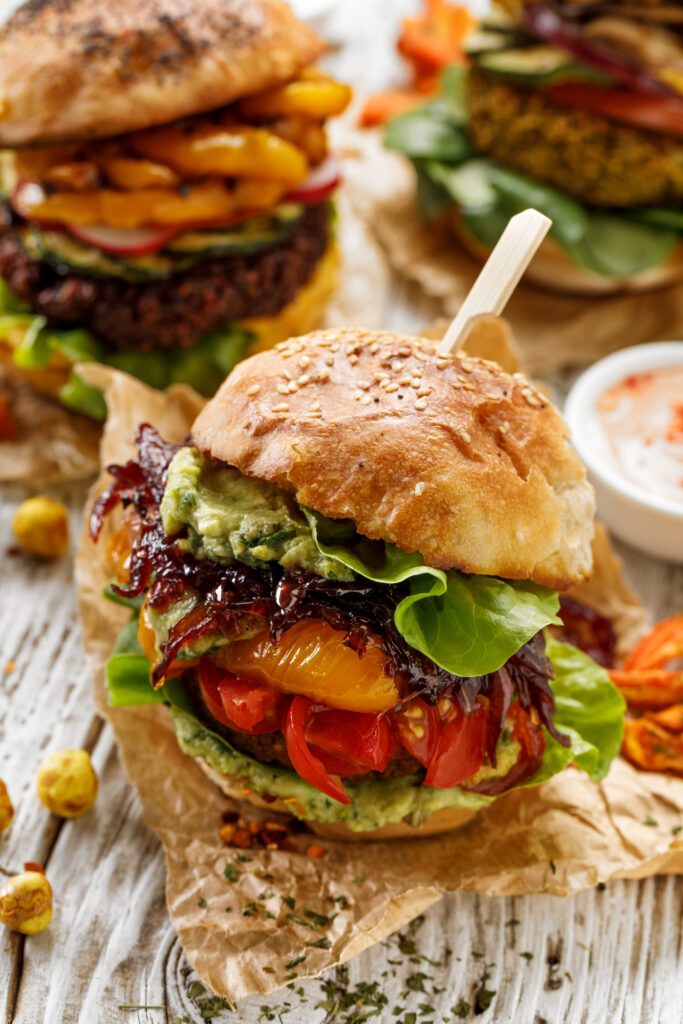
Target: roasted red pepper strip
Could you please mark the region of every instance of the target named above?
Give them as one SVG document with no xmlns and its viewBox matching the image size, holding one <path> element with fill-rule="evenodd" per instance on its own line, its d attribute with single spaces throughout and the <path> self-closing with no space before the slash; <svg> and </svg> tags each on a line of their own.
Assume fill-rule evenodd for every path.
<svg viewBox="0 0 683 1024">
<path fill-rule="evenodd" d="M 645 716 L 636 720 L 626 721 L 623 748 L 623 755 L 639 769 L 650 771 L 672 772 L 676 774 L 683 774 L 683 735 L 671 733 L 649 718 Z"/>
<path fill-rule="evenodd" d="M 314 706 L 312 702 L 306 698 L 298 696 L 293 698 L 283 718 L 282 727 L 288 756 L 292 765 L 301 778 L 331 798 L 343 804 L 350 804 L 350 799 L 345 792 L 339 777 L 329 774 L 318 757 L 313 754 L 306 739 L 306 729 L 310 711 Z"/>
<path fill-rule="evenodd" d="M 251 734 L 258 734 L 279 730 L 284 699 L 280 693 L 267 685 L 247 679 L 238 677 L 222 669 L 205 659 L 200 664 L 199 673 L 200 689 L 204 700 L 211 713 L 218 721 L 227 726 Z"/>
<path fill-rule="evenodd" d="M 485 709 L 481 708 L 468 715 L 463 714 L 457 706 L 453 705 L 454 715 L 448 722 L 442 723 L 434 750 L 427 769 L 425 784 L 436 788 L 450 788 L 459 785 L 477 772 L 484 762 L 486 746 L 487 726 L 487 714 Z"/>
</svg>

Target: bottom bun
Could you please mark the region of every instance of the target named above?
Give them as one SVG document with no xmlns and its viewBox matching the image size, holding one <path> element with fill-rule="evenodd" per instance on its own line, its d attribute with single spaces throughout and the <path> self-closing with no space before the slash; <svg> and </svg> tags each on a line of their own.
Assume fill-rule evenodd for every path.
<svg viewBox="0 0 683 1024">
<path fill-rule="evenodd" d="M 635 293 L 655 290 L 683 282 L 683 247 L 679 242 L 668 260 L 659 266 L 625 278 L 608 277 L 586 269 L 573 262 L 559 243 L 552 238 L 546 237 L 525 273 L 525 281 L 546 290 L 570 295 L 602 297 L 620 293 Z M 443 215 L 443 221 L 448 231 L 455 236 L 464 249 L 478 261 L 484 262 L 492 250 L 475 237 L 465 225 L 459 211 L 453 207 Z"/>
<path fill-rule="evenodd" d="M 358 831 L 341 822 L 324 823 L 302 818 L 310 830 L 320 837 L 330 840 L 356 842 L 425 837 L 452 831 L 464 825 L 476 815 L 479 811 L 465 808 L 444 808 L 435 812 L 419 825 L 415 826 L 403 821 L 387 824 L 368 831 Z M 196 761 L 208 777 L 224 794 L 244 804 L 248 804 L 262 810 L 292 816 L 292 805 L 279 798 L 266 801 L 257 794 L 245 788 L 244 782 L 234 777 L 220 774 L 210 767 L 203 758 L 197 757 Z"/>
</svg>

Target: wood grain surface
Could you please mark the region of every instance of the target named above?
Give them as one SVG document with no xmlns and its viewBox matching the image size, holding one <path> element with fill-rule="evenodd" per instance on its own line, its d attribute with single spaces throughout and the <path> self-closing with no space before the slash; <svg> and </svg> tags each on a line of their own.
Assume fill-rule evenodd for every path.
<svg viewBox="0 0 683 1024">
<path fill-rule="evenodd" d="M 158 841 L 144 826 L 136 797 L 123 776 L 110 731 L 95 717 L 90 700 L 91 684 L 80 647 L 70 557 L 50 566 L 7 555 L 12 510 L 23 495 L 17 490 L 0 494 L 0 777 L 6 781 L 18 812 L 13 827 L 0 837 L 0 871 L 13 873 L 28 859 L 45 863 L 55 892 L 55 919 L 47 932 L 27 940 L 2 930 L 0 937 L 0 1021 L 4 1024 L 184 1024 L 275 1021 L 284 1024 L 360 1024 L 367 1019 L 417 1024 L 474 1020 L 524 1024 L 667 1024 L 683 1020 L 683 879 L 670 878 L 617 883 L 563 902 L 549 897 L 491 900 L 463 893 L 443 900 L 416 925 L 323 977 L 231 1009 L 204 990 L 186 963 L 165 911 L 163 859 Z M 343 0 L 327 27 L 337 50 L 328 61 L 335 71 L 363 89 L 379 88 L 398 73 L 392 47 L 399 16 L 417 6 L 410 0 Z M 49 750 L 81 746 L 90 750 L 102 784 L 95 810 L 78 821 L 59 823 L 39 803 L 34 790 L 38 764 Z M 656 616 L 683 609 L 683 570 L 621 549 L 631 583 Z M 385 326 L 410 331 L 430 321 L 438 311 L 411 288 L 397 281 L 387 304 Z M 73 486 L 59 494 L 72 508 L 73 537 L 77 536 L 85 489 Z"/>
</svg>

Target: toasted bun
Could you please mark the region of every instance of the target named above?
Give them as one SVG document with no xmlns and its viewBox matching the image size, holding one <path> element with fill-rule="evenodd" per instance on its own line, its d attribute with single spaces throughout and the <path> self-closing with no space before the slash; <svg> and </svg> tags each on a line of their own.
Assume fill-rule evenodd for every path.
<svg viewBox="0 0 683 1024">
<path fill-rule="evenodd" d="M 552 238 L 546 237 L 525 273 L 525 281 L 549 291 L 572 295 L 601 297 L 622 293 L 636 293 L 654 290 L 683 282 L 683 246 L 678 243 L 669 259 L 659 266 L 629 277 L 619 278 L 604 276 L 586 269 L 573 262 L 563 248 Z M 448 229 L 468 252 L 481 262 L 485 262 L 491 250 L 472 235 L 463 222 L 455 207 L 444 215 L 444 221 Z"/>
<path fill-rule="evenodd" d="M 110 3 L 88 0 L 26 0 L 0 30 L 0 146 L 14 146 L 120 134 L 172 121 L 218 107 L 286 81 L 321 54 L 324 45 L 309 28 L 297 20 L 282 0 L 126 0 Z"/>
<path fill-rule="evenodd" d="M 331 840 L 354 841 L 370 841 L 390 839 L 418 838 L 453 831 L 470 821 L 478 812 L 474 810 L 459 808 L 446 808 L 435 812 L 418 826 L 413 826 L 405 822 L 391 823 L 370 831 L 357 831 L 342 823 L 323 823 L 306 819 L 307 826 L 320 837 Z M 265 801 L 252 791 L 245 789 L 244 781 L 228 775 L 219 774 L 200 757 L 196 761 L 211 781 L 228 796 L 241 802 L 272 813 L 292 814 L 292 806 L 280 799 Z"/>
<path fill-rule="evenodd" d="M 195 445 L 211 456 L 294 494 L 298 502 L 332 518 L 351 518 L 362 535 L 395 543 L 406 552 L 419 551 L 430 566 L 527 580 L 560 589 L 586 576 L 591 567 L 594 498 L 583 467 L 570 446 L 566 425 L 555 408 L 520 375 L 509 376 L 495 363 L 464 357 L 439 356 L 434 341 L 350 328 L 314 333 L 248 359 L 238 366 L 197 418 L 192 432 Z"/>
</svg>

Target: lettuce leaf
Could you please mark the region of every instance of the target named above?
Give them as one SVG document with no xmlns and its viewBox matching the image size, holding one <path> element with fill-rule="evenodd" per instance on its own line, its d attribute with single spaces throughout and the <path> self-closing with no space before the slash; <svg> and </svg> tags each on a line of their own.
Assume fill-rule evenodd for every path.
<svg viewBox="0 0 683 1024">
<path fill-rule="evenodd" d="M 385 137 L 387 147 L 403 153 L 415 162 L 418 178 L 418 200 L 424 217 L 431 220 L 449 205 L 456 204 L 469 231 L 486 246 L 494 246 L 512 216 L 530 207 L 537 209 L 554 221 L 550 233 L 577 265 L 606 277 L 627 277 L 658 266 L 669 258 L 683 231 L 683 211 L 676 209 L 593 210 L 566 193 L 488 159 L 477 156 L 469 138 L 464 100 L 465 68 L 451 67 L 442 82 L 440 95 L 426 104 L 392 120 L 387 127 Z"/>
<path fill-rule="evenodd" d="M 324 542 L 325 530 L 336 529 L 331 521 L 308 509 L 303 509 L 310 526 L 315 543 L 322 554 L 345 565 L 359 575 L 378 583 L 389 584 L 408 582 L 410 594 L 397 605 L 394 618 L 396 627 L 409 644 L 451 673 L 465 677 L 482 675 L 495 672 L 538 632 L 551 623 L 558 624 L 559 599 L 555 592 L 528 582 L 508 581 L 493 577 L 439 570 L 426 565 L 420 554 L 406 554 L 393 545 L 360 540 L 352 546 Z"/>
</svg>

